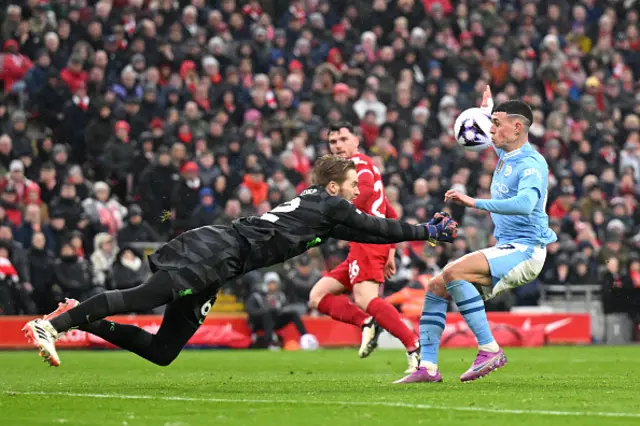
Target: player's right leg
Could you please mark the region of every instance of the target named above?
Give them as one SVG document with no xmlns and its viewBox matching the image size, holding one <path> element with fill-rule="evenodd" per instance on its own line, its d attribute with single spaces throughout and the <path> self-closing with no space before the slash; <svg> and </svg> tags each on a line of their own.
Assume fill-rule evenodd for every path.
<svg viewBox="0 0 640 426">
<path fill-rule="evenodd" d="M 325 276 L 316 283 L 310 292 L 309 307 L 329 316 L 335 320 L 351 324 L 362 327 L 369 316 L 353 303 L 343 294 L 346 290 L 344 285 L 335 278 L 329 276 Z"/>
<path fill-rule="evenodd" d="M 418 337 L 415 334 L 403 321 L 398 311 L 390 303 L 379 297 L 381 283 L 367 280 L 366 281 L 356 282 L 353 287 L 353 292 L 356 303 L 364 310 L 375 319 L 375 322 L 401 341 L 407 350 L 408 367 L 406 371 L 408 373 L 414 371 L 418 366 L 420 358 L 420 346 Z M 364 357 L 370 354 L 377 346 L 378 337 L 380 332 L 367 346 L 360 348 L 360 356 Z"/>
<path fill-rule="evenodd" d="M 365 313 L 356 305 L 349 300 L 343 293 L 348 289 L 349 283 L 348 263 L 345 261 L 316 283 L 310 293 L 309 307 L 329 316 L 335 320 L 351 324 L 361 328 L 362 332 L 361 347 L 360 353 L 362 353 L 362 348 L 370 346 L 378 337 L 381 329 L 372 317 Z"/>
<path fill-rule="evenodd" d="M 55 347 L 55 341 L 59 334 L 73 328 L 88 324 L 111 315 L 140 311 L 146 311 L 165 304 L 174 299 L 174 292 L 172 280 L 169 274 L 164 271 L 157 271 L 151 278 L 139 286 L 130 289 L 110 291 L 94 296 L 74 307 L 49 320 L 43 319 L 37 319 L 29 322 L 24 326 L 23 331 L 30 342 L 39 349 L 41 357 L 52 366 L 57 366 L 61 363 Z"/>
</svg>

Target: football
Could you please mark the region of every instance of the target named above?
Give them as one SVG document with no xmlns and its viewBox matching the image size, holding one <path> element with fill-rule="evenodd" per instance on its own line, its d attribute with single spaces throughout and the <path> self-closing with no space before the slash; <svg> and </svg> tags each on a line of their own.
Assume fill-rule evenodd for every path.
<svg viewBox="0 0 640 426">
<path fill-rule="evenodd" d="M 310 334 L 305 334 L 301 336 L 300 341 L 300 348 L 304 350 L 315 350 L 319 348 L 319 343 L 317 339 L 314 335 Z"/>
<path fill-rule="evenodd" d="M 474 151 L 481 151 L 490 146 L 492 142 L 490 133 L 491 123 L 490 115 L 484 112 L 479 108 L 471 108 L 462 112 L 455 121 L 454 128 L 454 134 L 459 145 L 467 150 Z"/>
</svg>

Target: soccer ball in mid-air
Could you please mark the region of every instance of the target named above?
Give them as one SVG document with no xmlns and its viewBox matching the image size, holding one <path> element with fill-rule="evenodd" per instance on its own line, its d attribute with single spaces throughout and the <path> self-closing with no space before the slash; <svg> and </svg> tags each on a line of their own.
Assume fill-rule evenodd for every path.
<svg viewBox="0 0 640 426">
<path fill-rule="evenodd" d="M 490 115 L 484 112 L 479 108 L 469 108 L 461 113 L 456 120 L 454 126 L 454 133 L 456 140 L 460 146 L 467 150 L 474 151 L 481 151 L 490 146 L 492 142 L 490 133 L 491 123 Z"/>
</svg>

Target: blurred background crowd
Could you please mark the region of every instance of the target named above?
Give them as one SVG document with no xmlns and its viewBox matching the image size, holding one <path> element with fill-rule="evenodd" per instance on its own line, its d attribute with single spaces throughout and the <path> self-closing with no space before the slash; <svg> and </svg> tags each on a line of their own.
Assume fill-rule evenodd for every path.
<svg viewBox="0 0 640 426">
<path fill-rule="evenodd" d="M 0 12 L 0 310 L 6 314 L 48 312 L 64 297 L 83 298 L 106 289 L 131 287 L 142 282 L 149 273 L 144 251 L 188 229 L 209 224 L 228 224 L 240 216 L 261 214 L 308 186 L 313 159 L 327 152 L 327 124 L 332 120 L 347 119 L 359 127 L 362 150 L 371 155 L 384 177 L 388 197 L 404 221 L 425 222 L 436 211 L 449 210 L 464 229 L 453 245 L 399 244 L 397 258 L 398 272 L 384 290 L 422 289 L 429 276 L 465 253 L 494 244 L 489 214 L 443 204 L 443 192 L 452 187 L 479 198 L 489 197 L 491 175 L 497 162 L 493 149 L 481 153 L 463 152 L 452 137 L 452 125 L 459 111 L 479 105 L 484 87 L 490 83 L 496 102 L 520 97 L 535 109 L 530 141 L 548 160 L 551 173 L 547 208 L 559 241 L 549 246 L 547 262 L 539 280 L 494 303 L 494 310 L 536 303 L 544 284 L 595 284 L 603 288 L 605 310 L 637 312 L 640 287 L 640 65 L 639 2 L 635 0 L 352 0 L 21 0 L 4 3 Z M 345 242 L 333 241 L 273 270 L 268 282 L 257 272 L 225 289 L 243 301 L 253 291 L 280 292 L 278 303 L 298 304 L 302 313 L 312 284 L 347 255 Z"/>
</svg>

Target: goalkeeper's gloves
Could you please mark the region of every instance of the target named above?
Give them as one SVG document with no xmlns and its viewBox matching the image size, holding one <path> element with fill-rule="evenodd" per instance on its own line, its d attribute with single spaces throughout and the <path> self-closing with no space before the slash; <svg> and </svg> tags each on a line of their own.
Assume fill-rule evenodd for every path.
<svg viewBox="0 0 640 426">
<path fill-rule="evenodd" d="M 433 215 L 433 216 L 431 220 L 426 224 L 429 225 L 438 225 L 442 220 L 446 218 L 451 219 L 451 216 L 446 212 L 438 212 Z"/>
<path fill-rule="evenodd" d="M 429 233 L 429 238 L 428 242 L 433 246 L 437 242 L 453 242 L 456 238 L 459 225 L 456 221 L 451 218 L 447 213 L 436 213 L 432 219 L 425 225 Z"/>
</svg>

